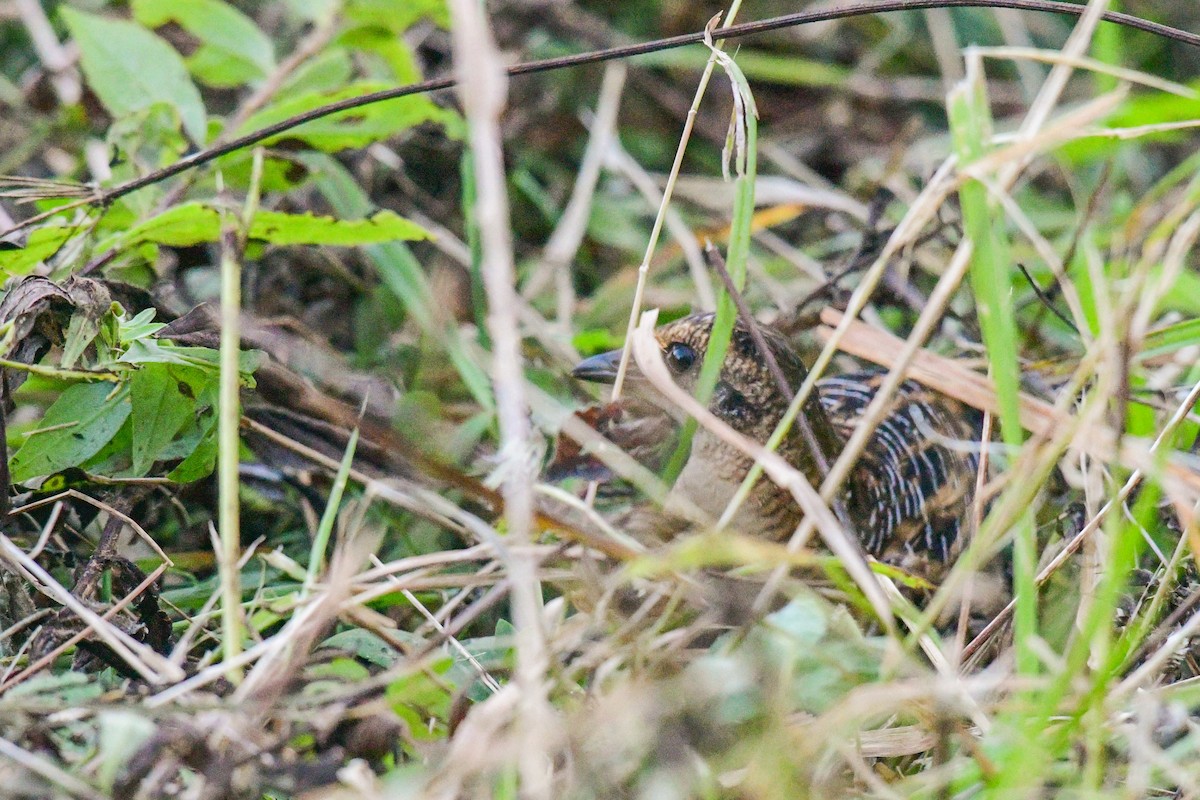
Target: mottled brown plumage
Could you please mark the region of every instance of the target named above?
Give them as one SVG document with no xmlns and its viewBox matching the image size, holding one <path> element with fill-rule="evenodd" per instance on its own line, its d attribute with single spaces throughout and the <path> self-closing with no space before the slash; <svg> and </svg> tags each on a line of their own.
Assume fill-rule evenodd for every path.
<svg viewBox="0 0 1200 800">
<path fill-rule="evenodd" d="M 932 581 L 939 579 L 969 537 L 970 505 L 978 463 L 971 444 L 978 438 L 974 412 L 911 381 L 903 383 L 845 485 L 842 500 L 865 552 Z M 759 442 L 766 442 L 789 406 L 748 330 L 736 327 L 708 409 L 735 429 Z M 687 500 L 715 518 L 721 514 L 753 464 L 753 460 L 702 428 L 693 439 L 691 454 L 673 489 L 675 497 Z M 821 380 L 803 412 L 829 464 L 836 458 L 882 381 L 882 372 L 866 371 Z M 680 387 L 694 392 L 711 333 L 713 314 L 699 314 L 662 325 L 654 333 L 667 363 Z M 777 540 L 787 539 L 803 518 L 791 494 L 763 477 L 731 523 L 737 530 Z M 808 372 L 785 338 L 764 327 L 762 334 L 790 386 L 798 388 Z M 823 477 L 799 429 L 795 425 L 778 452 L 817 486 Z M 578 377 L 594 380 L 611 379 L 619 352 L 590 358 L 575 370 Z M 634 373 L 629 390 L 644 394 L 653 390 Z"/>
</svg>

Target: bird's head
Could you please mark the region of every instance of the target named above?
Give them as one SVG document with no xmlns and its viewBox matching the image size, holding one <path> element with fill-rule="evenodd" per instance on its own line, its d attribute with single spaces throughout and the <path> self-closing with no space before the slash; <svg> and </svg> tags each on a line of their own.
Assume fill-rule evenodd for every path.
<svg viewBox="0 0 1200 800">
<path fill-rule="evenodd" d="M 759 427 L 769 431 L 783 414 L 788 402 L 748 329 L 739 323 L 735 326 L 709 406 L 710 410 L 733 427 L 749 435 L 760 434 Z M 664 324 L 655 329 L 655 336 L 663 358 L 678 385 L 690 393 L 695 393 L 703 363 L 707 354 L 712 333 L 714 313 L 703 313 L 689 316 Z M 762 336 L 794 392 L 806 375 L 804 367 L 784 338 L 768 328 L 760 328 Z M 622 351 L 616 350 L 586 359 L 573 369 L 573 375 L 579 379 L 609 383 L 615 379 Z M 629 378 L 632 386 L 640 386 L 644 381 L 631 362 Z"/>
</svg>

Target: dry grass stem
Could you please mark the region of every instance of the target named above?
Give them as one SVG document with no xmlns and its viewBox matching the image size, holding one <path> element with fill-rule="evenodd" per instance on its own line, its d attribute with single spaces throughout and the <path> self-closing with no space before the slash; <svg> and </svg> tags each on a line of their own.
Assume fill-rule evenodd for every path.
<svg viewBox="0 0 1200 800">
<path fill-rule="evenodd" d="M 43 757 L 28 751 L 12 742 L 0 737 L 0 755 L 42 777 L 71 796 L 91 800 L 104 800 L 107 795 L 61 769 L 56 765 Z"/>
<path fill-rule="evenodd" d="M 169 566 L 174 566 L 174 563 L 154 539 L 136 520 L 107 503 L 74 489 L 67 489 L 62 492 L 41 498 L 13 509 L 10 513 L 14 515 L 29 512 L 53 503 L 57 504 L 66 499 L 75 499 L 93 506 L 122 521 L 132 529 L 145 544 Z M 37 545 L 29 553 L 31 558 L 35 558 L 40 549 Z M 51 520 L 57 519 L 57 511 L 51 515 Z M 46 528 L 52 527 L 49 520 Z"/>
<path fill-rule="evenodd" d="M 68 106 L 78 103 L 82 94 L 82 87 L 79 75 L 74 66 L 77 57 L 59 42 L 54 28 L 39 0 L 12 0 L 34 48 L 51 78 L 52 83 L 60 101 Z"/>
<path fill-rule="evenodd" d="M 665 208 L 664 225 L 684 257 L 700 308 L 715 308 L 716 298 L 714 286 L 704 264 L 699 235 L 693 232 L 677 209 L 669 204 L 654 178 L 626 152 L 617 140 L 610 143 L 608 159 L 610 168 L 625 176 L 645 199 L 647 203 L 657 208 Z"/>
<path fill-rule="evenodd" d="M 1017 133 L 1018 141 L 1033 139 L 1043 127 L 1056 106 L 1067 83 L 1074 70 L 1069 62 L 1082 56 L 1090 44 L 1095 30 L 1109 4 L 1108 0 L 1091 0 L 1075 25 L 1071 34 L 1061 50 L 1066 61 L 1054 65 L 1026 114 Z M 1011 161 L 1000 170 L 998 183 L 1007 190 L 1029 163 L 1030 155 Z M 965 55 L 968 62 L 968 74 L 971 70 L 971 61 L 980 59 L 969 52 Z"/>
<path fill-rule="evenodd" d="M 1171 94 L 1190 99 L 1195 99 L 1199 96 L 1197 92 L 1186 85 L 1161 79 L 1157 76 L 1141 71 L 1124 68 L 1083 56 L 1071 56 L 1063 52 L 1026 47 L 1002 47 L 970 46 L 969 52 L 987 58 L 1007 59 L 1033 61 L 1094 72 L 1111 76 L 1123 81 L 1144 86 Z"/>
<path fill-rule="evenodd" d="M 527 300 L 536 297 L 552 279 L 565 282 L 570 288 L 572 277 L 572 261 L 584 239 L 592 208 L 592 201 L 609 147 L 616 137 L 616 123 L 627 72 L 625 64 L 617 63 L 606 67 L 594 118 L 590 126 L 590 133 L 572 189 L 570 197 L 555 228 L 543 249 L 541 260 L 534 268 L 521 293 Z M 565 309 L 560 288 L 558 315 L 560 325 L 568 324 L 574 301 L 573 292 L 568 295 L 570 302 Z"/>
<path fill-rule="evenodd" d="M 185 676 L 182 670 L 146 645 L 134 639 L 122 630 L 104 619 L 59 583 L 44 569 L 30 558 L 6 536 L 0 533 L 0 556 L 28 579 L 39 591 L 69 609 L 80 618 L 95 635 L 111 648 L 130 668 L 152 685 L 160 685 L 180 680 Z"/>
<path fill-rule="evenodd" d="M 469 127 L 469 140 L 476 175 L 476 213 L 482 244 L 482 275 L 488 301 L 487 324 L 493 343 L 492 370 L 500 432 L 499 458 L 503 466 L 506 532 L 515 549 L 527 545 L 532 534 L 534 509 L 533 478 L 529 461 L 530 427 L 519 329 L 514 311 L 517 299 L 500 121 L 507 93 L 505 72 L 481 6 L 471 0 L 452 0 L 449 4 L 453 20 L 454 65 L 460 81 L 460 92 Z M 520 755 L 517 761 L 523 798 L 546 798 L 551 794 L 547 779 L 545 729 L 551 716 L 544 681 L 549 662 L 542 625 L 540 585 L 537 560 L 530 555 L 500 552 L 507 566 L 516 638 L 515 688 L 519 695 L 516 724 Z"/>
<path fill-rule="evenodd" d="M 34 676 L 51 665 L 72 647 L 87 637 L 92 629 L 84 628 L 71 636 L 36 660 L 28 664 L 25 669 L 13 676 L 6 675 L 0 682 L 0 694 Z M 167 569 L 166 565 L 161 565 L 152 572 L 136 587 L 126 595 L 112 604 L 100 618 L 107 622 L 128 606 L 155 584 Z M 0 642 L 5 637 L 0 634 Z"/>
<path fill-rule="evenodd" d="M 657 246 L 667 211 L 673 195 L 675 182 L 680 174 L 684 155 L 693 130 L 700 105 L 717 62 L 717 54 L 723 49 L 723 42 L 719 42 L 710 48 L 710 54 L 700 78 L 682 130 L 679 143 L 663 191 L 663 197 L 656 216 L 643 258 L 638 268 L 637 279 L 624 339 L 629 342 L 638 323 L 644 298 L 646 284 L 654 252 Z M 610 399 L 616 401 L 620 396 L 630 358 L 629 347 L 622 352 Z M 734 24 L 742 0 L 733 0 L 721 26 L 728 27 Z"/>
</svg>

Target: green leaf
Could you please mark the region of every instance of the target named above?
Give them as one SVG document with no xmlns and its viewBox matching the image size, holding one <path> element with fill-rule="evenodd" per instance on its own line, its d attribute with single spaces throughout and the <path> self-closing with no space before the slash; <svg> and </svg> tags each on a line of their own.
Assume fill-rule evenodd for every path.
<svg viewBox="0 0 1200 800">
<path fill-rule="evenodd" d="M 767 617 L 766 624 L 773 626 L 792 637 L 803 646 L 815 647 L 825 635 L 828 629 L 828 607 L 817 598 L 801 594 L 784 606 Z"/>
<path fill-rule="evenodd" d="M 129 417 L 107 443 L 95 454 L 82 463 L 79 468 L 72 468 L 56 474 L 42 482 L 42 486 L 46 486 L 47 482 L 57 478 L 67 479 L 67 486 L 73 485 L 69 479 L 72 472 L 81 472 L 78 482 L 81 486 L 93 476 L 126 478 L 134 476 L 131 469 L 132 424 Z"/>
<path fill-rule="evenodd" d="M 148 242 L 178 247 L 218 240 L 220 232 L 220 214 L 216 209 L 198 202 L 190 202 L 175 206 L 134 226 L 118 236 L 115 241 L 124 247 L 131 247 L 139 243 Z"/>
<path fill-rule="evenodd" d="M 289 214 L 281 212 L 263 211 L 256 215 L 250 229 L 250 238 L 276 245 L 302 245 L 357 246 L 391 241 L 428 239 L 429 235 L 424 229 L 390 211 L 381 211 L 366 219 L 344 220 L 310 214 Z M 179 247 L 217 240 L 220 234 L 221 216 L 215 208 L 201 203 L 193 202 L 179 205 L 133 227 L 120 236 L 120 244 L 125 247 L 148 242 Z"/>
<path fill-rule="evenodd" d="M 135 371 L 129 383 L 132 412 L 132 457 L 134 474 L 140 476 L 146 474 L 165 448 L 193 416 L 195 408 L 195 399 L 180 391 L 180 378 L 174 375 L 170 364 L 150 363 Z"/>
<path fill-rule="evenodd" d="M 426 670 L 401 676 L 388 685 L 385 691 L 386 700 L 397 714 L 411 725 L 415 737 L 428 740 L 440 735 L 437 728 L 441 726 L 449 713 L 451 696 L 447 688 L 433 676 L 445 674 L 453 665 L 453 659 L 445 657 L 431 663 Z M 431 731 L 428 724 L 432 721 L 439 723 Z"/>
<path fill-rule="evenodd" d="M 152 322 L 157 313 L 155 308 L 148 308 L 129 319 L 120 319 L 119 324 L 119 340 L 126 343 L 150 337 L 157 333 L 166 326 L 164 323 Z"/>
<path fill-rule="evenodd" d="M 312 121 L 268 139 L 268 145 L 284 140 L 299 140 L 313 147 L 327 152 L 366 147 L 422 123 L 431 122 L 444 126 L 448 135 L 456 138 L 461 135 L 462 120 L 455 112 L 441 107 L 425 96 L 414 95 L 375 103 L 335 114 Z M 251 117 L 238 133 L 248 133 L 312 110 L 327 104 L 391 88 L 392 84 L 366 81 L 355 83 L 333 92 L 314 92 L 282 100 Z"/>
<path fill-rule="evenodd" d="M 623 343 L 623 337 L 614 334 L 606 329 L 597 328 L 581 330 L 572 337 L 572 346 L 581 353 L 588 354 L 594 354 L 620 348 Z"/>
<path fill-rule="evenodd" d="M 78 360 L 100 331 L 100 322 L 93 315 L 84 313 L 76 313 L 71 315 L 60 358 L 60 366 L 67 369 L 73 368 Z"/>
<path fill-rule="evenodd" d="M 47 226 L 32 230 L 24 246 L 17 248 L 0 250 L 0 268 L 10 275 L 24 275 L 44 261 L 52 256 L 75 234 L 80 230 L 78 226 Z"/>
<path fill-rule="evenodd" d="M 65 390 L 47 411 L 39 430 L 31 434 L 12 459 L 10 467 L 14 481 L 19 482 L 79 465 L 98 452 L 113 438 L 131 412 L 128 386 L 115 388 L 108 383 L 75 384 Z"/>
<path fill-rule="evenodd" d="M 197 406 L 205 406 L 202 411 L 198 408 L 196 414 L 173 440 L 158 453 L 158 460 L 162 461 L 186 459 L 192 455 L 196 450 L 204 445 L 203 441 L 212 431 L 215 418 L 211 405 L 201 402 Z"/>
<path fill-rule="evenodd" d="M 1142 350 L 1138 355 L 1138 359 L 1146 359 L 1167 354 L 1188 346 L 1200 344 L 1200 319 L 1189 319 L 1152 331 L 1145 336 Z"/>
<path fill-rule="evenodd" d="M 322 648 L 332 648 L 345 651 L 371 664 L 382 667 L 389 667 L 396 663 L 398 657 L 395 649 L 374 633 L 360 628 L 354 628 L 331 635 L 317 647 Z M 405 631 L 395 631 L 403 641 L 409 633 Z"/>
<path fill-rule="evenodd" d="M 397 3 L 393 0 L 349 0 L 345 10 L 346 17 L 351 20 L 383 27 L 395 33 L 402 33 L 413 24 L 423 18 L 427 18 L 444 28 L 448 28 L 450 22 L 448 9 L 444 0 L 406 0 L 402 3 Z"/>
<path fill-rule="evenodd" d="M 275 97 L 282 98 L 322 91 L 332 91 L 352 81 L 354 69 L 350 54 L 344 47 L 330 47 L 316 56 L 308 60 L 293 72 L 283 84 Z"/>
<path fill-rule="evenodd" d="M 173 470 L 167 476 L 168 480 L 179 483 L 188 483 L 208 476 L 213 472 L 217 455 L 218 445 L 216 433 L 217 414 L 210 414 L 205 418 L 206 426 L 202 427 L 198 441 L 191 453 Z"/>
<path fill-rule="evenodd" d="M 1158 311 L 1173 310 L 1193 318 L 1200 315 L 1200 277 L 1193 271 L 1185 271 L 1179 274 L 1171 288 L 1167 290 L 1160 303 Z M 1161 280 L 1162 266 L 1158 265 L 1150 271 L 1150 279 L 1155 280 Z"/>
<path fill-rule="evenodd" d="M 213 87 L 234 87 L 267 76 L 276 66 L 271 40 L 262 33 L 251 19 L 228 4 L 219 0 L 134 0 L 132 8 L 136 20 L 153 29 L 173 22 L 200 40 L 200 46 L 187 60 L 188 66 L 201 82 Z"/>
<path fill-rule="evenodd" d="M 182 57 L 164 41 L 136 23 L 110 19 L 64 7 L 61 13 L 80 51 L 81 64 L 89 85 L 113 116 L 119 118 L 148 108 L 157 103 L 163 103 L 174 108 L 190 138 L 198 144 L 206 139 L 206 113 L 200 94 L 190 79 Z"/>
<path fill-rule="evenodd" d="M 219 352 L 211 348 L 195 346 L 177 346 L 165 340 L 138 340 L 129 344 L 128 350 L 116 360 L 122 364 L 138 364 L 159 363 L 172 364 L 184 367 L 197 368 L 212 374 L 219 370 Z M 246 350 L 239 353 L 239 368 L 243 385 L 253 387 L 252 373 L 259 367 L 263 353 L 256 350 Z"/>
<path fill-rule="evenodd" d="M 312 681 L 323 678 L 328 679 L 334 679 L 336 683 L 345 684 L 366 680 L 371 675 L 367 668 L 350 658 L 344 657 L 339 657 L 325 663 L 316 663 L 306 669 L 306 680 Z"/>
<path fill-rule="evenodd" d="M 29 680 L 6 691 L 5 700 L 37 698 L 41 706 L 63 708 L 84 705 L 102 695 L 106 690 L 104 682 L 97 679 L 96 673 L 86 674 L 79 672 L 70 671 L 60 674 L 53 674 L 46 672 L 36 675 Z"/>
<path fill-rule="evenodd" d="M 316 23 L 327 19 L 340 11 L 342 4 L 341 0 L 287 0 L 286 5 L 290 13 L 303 20 Z"/>
<path fill-rule="evenodd" d="M 379 27 L 370 26 L 349 29 L 339 37 L 338 42 L 359 51 L 376 55 L 386 63 L 391 72 L 392 77 L 399 83 L 412 83 L 421 80 L 420 69 L 412 51 L 403 38 L 390 31 Z"/>
<path fill-rule="evenodd" d="M 429 238 L 429 234 L 417 224 L 386 210 L 378 212 L 369 218 L 356 220 L 342 220 L 310 214 L 295 215 L 278 212 L 259 212 L 251 226 L 250 237 L 278 245 L 295 245 L 302 244 L 336 246 L 355 246 L 401 240 L 421 240 Z"/>
</svg>

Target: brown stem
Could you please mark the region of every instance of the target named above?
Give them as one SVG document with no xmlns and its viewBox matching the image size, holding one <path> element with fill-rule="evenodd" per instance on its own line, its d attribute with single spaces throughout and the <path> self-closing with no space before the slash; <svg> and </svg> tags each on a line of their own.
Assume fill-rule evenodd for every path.
<svg viewBox="0 0 1200 800">
<path fill-rule="evenodd" d="M 739 318 L 750 334 L 759 352 L 763 357 L 779 389 L 790 403 L 795 397 L 794 393 L 742 295 L 734 284 L 723 258 L 711 241 L 705 241 L 705 256 L 710 266 L 718 275 L 737 310 Z M 805 443 L 818 469 L 820 480 L 817 485 L 828 476 L 830 468 L 827 455 L 818 440 L 806 412 L 797 416 L 796 421 Z M 841 498 L 835 498 L 832 503 L 832 509 L 847 532 L 855 531 Z M 820 404 L 816 398 L 810 398 L 809 404 Z"/>
</svg>

